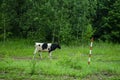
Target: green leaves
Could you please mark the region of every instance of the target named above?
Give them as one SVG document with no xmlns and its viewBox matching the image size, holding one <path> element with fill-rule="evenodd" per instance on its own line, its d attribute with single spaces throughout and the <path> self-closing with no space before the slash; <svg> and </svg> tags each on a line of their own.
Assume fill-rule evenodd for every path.
<svg viewBox="0 0 120 80">
<path fill-rule="evenodd" d="M 3 38 L 7 38 L 11 37 L 16 38 L 27 38 L 31 40 L 31 41 L 58 42 L 68 44 L 74 41 L 77 42 L 90 40 L 88 39 L 93 35 L 97 38 L 99 38 L 103 40 L 105 39 L 106 40 L 113 41 L 113 37 L 117 40 L 120 36 L 119 37 L 120 26 L 119 22 L 120 16 L 120 1 L 118 0 L 115 1 L 111 0 L 38 0 L 40 1 L 34 0 L 26 0 L 28 1 L 22 0 L 10 0 L 12 1 L 6 0 L 1 0 L 0 7 L 0 12 L 1 10 L 0 17 L 1 15 L 0 22 L 0 32 L 1 36 L 0 40 L 3 40 Z M 104 38 L 104 36 L 109 36 L 109 38 Z M 4 35 L 7 34 L 8 36 Z M 119 39 L 118 42 L 120 41 Z"/>
<path fill-rule="evenodd" d="M 98 28 L 97 29 L 94 35 L 96 35 L 96 37 L 102 39 L 100 40 L 108 41 L 117 42 L 115 43 L 120 42 L 120 35 L 119 37 L 120 33 L 120 29 L 119 24 L 120 16 L 119 18 L 120 14 L 120 9 L 119 11 L 120 7 L 120 1 L 118 0 L 103 0 L 99 1 L 99 0 L 98 1 L 97 11 L 96 16 L 97 14 L 96 18 L 97 16 L 96 20 L 94 17 L 95 20 L 93 24 L 94 28 Z"/>
</svg>

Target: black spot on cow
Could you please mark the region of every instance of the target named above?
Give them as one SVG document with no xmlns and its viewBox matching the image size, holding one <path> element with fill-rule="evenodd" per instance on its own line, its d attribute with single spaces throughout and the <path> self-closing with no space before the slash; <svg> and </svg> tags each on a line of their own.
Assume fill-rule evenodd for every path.
<svg viewBox="0 0 120 80">
<path fill-rule="evenodd" d="M 52 44 L 49 51 L 50 52 L 56 49 L 57 48 L 61 49 L 60 45 L 58 44 Z"/>
<path fill-rule="evenodd" d="M 48 46 L 47 43 L 43 43 L 42 48 L 42 50 L 47 49 Z"/>
</svg>

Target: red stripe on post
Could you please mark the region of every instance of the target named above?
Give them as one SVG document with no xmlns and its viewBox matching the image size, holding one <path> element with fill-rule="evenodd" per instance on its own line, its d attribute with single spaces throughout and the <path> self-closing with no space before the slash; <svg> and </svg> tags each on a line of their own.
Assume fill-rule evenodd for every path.
<svg viewBox="0 0 120 80">
<path fill-rule="evenodd" d="M 88 63 L 89 64 L 90 64 L 89 60 Z"/>
<path fill-rule="evenodd" d="M 90 50 L 92 50 L 92 47 L 90 47 Z"/>
<path fill-rule="evenodd" d="M 89 54 L 89 57 L 91 57 L 91 54 Z"/>
<path fill-rule="evenodd" d="M 95 41 L 94 40 L 93 36 L 91 39 L 91 42 Z"/>
</svg>

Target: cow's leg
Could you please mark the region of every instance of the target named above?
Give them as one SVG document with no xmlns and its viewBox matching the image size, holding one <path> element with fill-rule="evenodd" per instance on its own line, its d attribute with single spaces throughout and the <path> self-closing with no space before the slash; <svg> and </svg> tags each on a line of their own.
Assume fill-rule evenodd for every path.
<svg viewBox="0 0 120 80">
<path fill-rule="evenodd" d="M 43 53 L 39 52 L 40 59 L 42 59 L 42 54 Z"/>
<path fill-rule="evenodd" d="M 34 51 L 33 55 L 33 59 L 34 59 L 37 52 L 38 52 L 37 47 Z"/>
<path fill-rule="evenodd" d="M 52 53 L 53 52 L 49 51 L 49 58 L 52 59 Z"/>
</svg>

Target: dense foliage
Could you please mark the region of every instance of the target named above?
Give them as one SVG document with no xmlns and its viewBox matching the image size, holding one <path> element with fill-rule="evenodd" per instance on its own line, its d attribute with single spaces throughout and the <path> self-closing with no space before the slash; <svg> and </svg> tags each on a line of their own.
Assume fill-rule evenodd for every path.
<svg viewBox="0 0 120 80">
<path fill-rule="evenodd" d="M 28 39 L 32 41 L 53 42 L 58 42 L 68 44 L 72 42 L 88 41 L 90 37 L 94 36 L 96 39 L 100 40 L 116 42 L 120 42 L 120 0 L 0 0 L 0 40 L 4 40 L 11 38 L 24 38 Z"/>
</svg>

